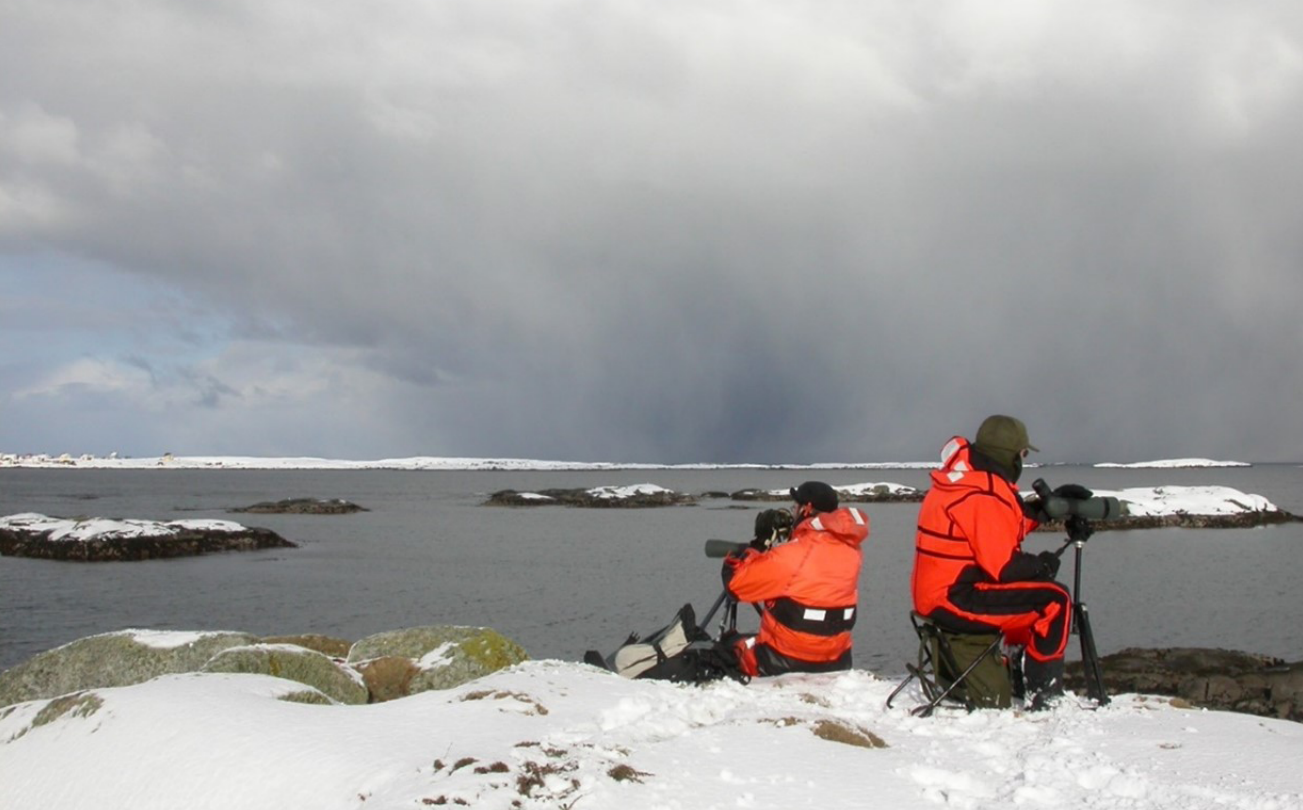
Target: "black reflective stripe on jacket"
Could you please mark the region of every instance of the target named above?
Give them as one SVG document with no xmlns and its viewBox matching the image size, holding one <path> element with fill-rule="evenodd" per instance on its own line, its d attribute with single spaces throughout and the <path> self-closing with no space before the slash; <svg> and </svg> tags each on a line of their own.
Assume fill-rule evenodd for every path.
<svg viewBox="0 0 1303 810">
<path fill-rule="evenodd" d="M 916 527 L 919 534 L 916 552 L 923 555 L 952 560 L 965 560 L 975 562 L 976 558 L 966 538 L 955 534 L 938 532 L 920 525 Z"/>
<path fill-rule="evenodd" d="M 796 631 L 818 636 L 834 636 L 851 630 L 855 624 L 857 611 L 854 605 L 835 608 L 816 608 L 804 605 L 789 598 L 784 597 L 774 601 L 768 612 L 783 626 Z"/>
<path fill-rule="evenodd" d="M 755 652 L 758 674 L 762 676 L 775 676 L 790 672 L 818 673 L 850 670 L 853 664 L 852 653 L 849 649 L 835 660 L 820 662 L 809 662 L 783 655 L 764 644 L 757 644 Z"/>
</svg>

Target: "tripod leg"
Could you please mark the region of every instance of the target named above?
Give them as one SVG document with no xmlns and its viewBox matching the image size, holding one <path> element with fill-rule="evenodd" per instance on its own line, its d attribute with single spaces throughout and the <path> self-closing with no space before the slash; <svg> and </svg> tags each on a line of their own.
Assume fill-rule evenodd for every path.
<svg viewBox="0 0 1303 810">
<path fill-rule="evenodd" d="M 1074 603 L 1074 616 L 1078 629 L 1081 645 L 1083 672 L 1087 687 L 1087 694 L 1101 706 L 1109 704 L 1109 699 L 1105 689 L 1102 670 L 1089 620 L 1089 614 L 1085 604 Z"/>
<path fill-rule="evenodd" d="M 716 613 L 725 602 L 728 596 L 728 590 L 724 589 L 706 614 L 704 618 L 700 623 L 703 628 L 708 626 Z"/>
</svg>

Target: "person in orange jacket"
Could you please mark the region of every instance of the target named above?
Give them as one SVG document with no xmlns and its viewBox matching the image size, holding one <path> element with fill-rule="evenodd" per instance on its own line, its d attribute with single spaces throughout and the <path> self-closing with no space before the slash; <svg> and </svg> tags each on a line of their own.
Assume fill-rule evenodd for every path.
<svg viewBox="0 0 1303 810">
<path fill-rule="evenodd" d="M 794 524 L 788 541 L 769 548 L 762 537 L 740 556 L 725 557 L 722 574 L 730 596 L 740 602 L 755 603 L 762 613 L 758 635 L 740 637 L 732 642 L 741 670 L 748 676 L 766 676 L 792 672 L 823 672 L 849 669 L 852 664 L 852 629 L 855 625 L 862 544 L 869 534 L 869 517 L 857 508 L 839 508 L 836 490 L 825 482 L 811 481 L 792 489 Z M 758 536 L 766 515 L 762 512 L 757 521 Z"/>
<path fill-rule="evenodd" d="M 972 444 L 955 435 L 942 450 L 942 466 L 931 474 L 931 486 L 920 507 L 912 583 L 914 611 L 935 621 L 942 628 L 959 633 L 1002 633 L 1009 644 L 1023 647 L 1025 686 L 1033 708 L 1040 708 L 1062 693 L 1063 658 L 1068 640 L 1071 607 L 1069 591 L 1055 580 L 1060 558 L 1051 551 L 1033 554 L 1022 551 L 1023 539 L 1037 526 L 1037 500 L 1025 504 L 1016 485 L 1027 452 L 1039 449 L 1029 443 L 1026 427 L 1018 418 L 995 414 L 983 421 Z"/>
</svg>

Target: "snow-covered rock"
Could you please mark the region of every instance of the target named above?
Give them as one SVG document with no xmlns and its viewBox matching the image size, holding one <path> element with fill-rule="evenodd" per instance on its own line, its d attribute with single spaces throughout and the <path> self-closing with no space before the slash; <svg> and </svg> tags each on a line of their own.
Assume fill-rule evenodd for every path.
<svg viewBox="0 0 1303 810">
<path fill-rule="evenodd" d="M 82 562 L 133 561 L 190 556 L 225 551 L 238 551 L 297 547 L 294 543 L 266 528 L 250 528 L 231 521 L 215 520 L 179 520 L 166 522 L 135 519 L 101 518 L 58 518 L 35 513 L 21 513 L 0 518 L 0 555 Z"/>
<path fill-rule="evenodd" d="M 50 698 L 81 690 L 137 684 L 161 675 L 196 671 L 224 649 L 256 643 L 256 637 L 246 633 L 224 632 L 181 632 L 132 629 L 86 637 L 38 655 L 0 674 L 0 706 L 43 698 Z"/>
<path fill-rule="evenodd" d="M 362 673 L 374 695 L 390 699 L 434 689 L 447 689 L 484 676 L 529 659 L 528 655 L 518 644 L 487 627 L 429 626 L 389 631 L 366 637 L 355 643 L 349 653 L 347 662 Z"/>
<path fill-rule="evenodd" d="M 262 674 L 291 680 L 311 687 L 335 702 L 345 704 L 366 704 L 369 699 L 368 689 L 359 673 L 345 664 L 313 650 L 290 644 L 260 644 L 232 647 L 219 652 L 203 665 L 200 672 Z"/>
</svg>

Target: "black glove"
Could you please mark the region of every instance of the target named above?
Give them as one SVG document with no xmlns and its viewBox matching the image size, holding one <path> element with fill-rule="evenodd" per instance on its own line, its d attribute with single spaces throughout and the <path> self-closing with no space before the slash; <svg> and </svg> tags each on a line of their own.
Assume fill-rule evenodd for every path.
<svg viewBox="0 0 1303 810">
<path fill-rule="evenodd" d="M 1038 554 L 1037 557 L 1044 569 L 1046 579 L 1055 579 L 1061 564 L 1061 557 L 1052 551 L 1043 551 Z"/>
<path fill-rule="evenodd" d="M 1039 523 L 1045 523 L 1051 519 L 1048 514 L 1044 511 L 1041 499 L 1038 497 L 1023 500 L 1021 506 L 1024 516 Z"/>
<path fill-rule="evenodd" d="M 1088 499 L 1093 497 L 1093 492 L 1083 486 L 1076 484 L 1065 484 L 1054 489 L 1052 494 L 1057 497 L 1069 499 L 1080 500 Z"/>
<path fill-rule="evenodd" d="M 787 510 L 777 509 L 768 509 L 756 514 L 754 539 L 751 543 L 752 547 L 762 551 L 766 550 L 775 544 L 784 541 L 790 532 L 794 522 L 792 516 Z"/>
</svg>

